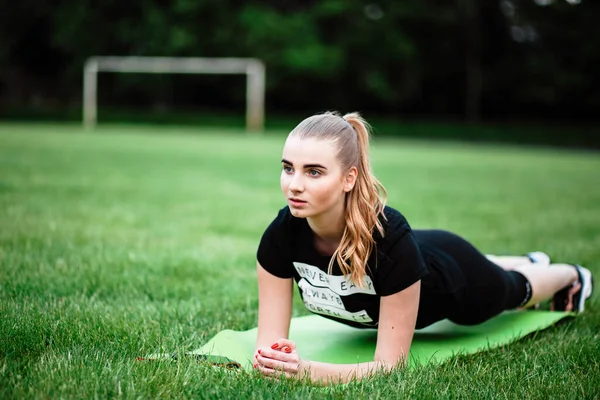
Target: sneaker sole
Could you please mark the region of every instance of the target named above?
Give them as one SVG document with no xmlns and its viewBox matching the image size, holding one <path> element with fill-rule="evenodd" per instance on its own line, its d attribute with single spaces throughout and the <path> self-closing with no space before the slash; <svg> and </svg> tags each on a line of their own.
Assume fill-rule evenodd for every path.
<svg viewBox="0 0 600 400">
<path fill-rule="evenodd" d="M 578 304 L 577 311 L 580 312 L 584 311 L 584 306 L 585 300 L 591 296 L 593 289 L 593 276 L 589 270 L 579 265 L 575 265 L 578 272 L 580 281 L 582 286 L 580 291 L 581 295 L 579 296 L 579 300 Z"/>
</svg>

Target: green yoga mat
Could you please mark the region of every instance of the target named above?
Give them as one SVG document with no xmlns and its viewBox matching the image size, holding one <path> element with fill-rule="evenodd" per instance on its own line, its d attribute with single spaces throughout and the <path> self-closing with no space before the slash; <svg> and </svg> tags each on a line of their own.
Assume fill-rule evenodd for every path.
<svg viewBox="0 0 600 400">
<path fill-rule="evenodd" d="M 502 314 L 477 326 L 460 326 L 445 320 L 415 332 L 408 363 L 409 367 L 417 364 L 440 363 L 458 354 L 470 354 L 500 346 L 524 337 L 531 333 L 550 327 L 560 320 L 574 314 L 565 312 L 535 311 L 511 311 Z M 309 360 L 333 363 L 355 363 L 373 361 L 376 344 L 376 330 L 364 330 L 354 328 L 314 315 L 291 319 L 290 339 L 296 342 L 301 357 Z M 187 354 L 196 356 L 205 355 L 225 357 L 240 364 L 248 371 L 252 370 L 251 360 L 254 353 L 257 328 L 245 331 L 222 330 L 202 347 Z"/>
</svg>

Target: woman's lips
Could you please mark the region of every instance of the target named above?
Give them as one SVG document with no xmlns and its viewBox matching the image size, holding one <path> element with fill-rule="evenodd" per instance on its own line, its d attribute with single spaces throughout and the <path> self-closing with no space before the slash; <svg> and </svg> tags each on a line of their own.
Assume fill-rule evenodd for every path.
<svg viewBox="0 0 600 400">
<path fill-rule="evenodd" d="M 288 199 L 290 204 L 295 207 L 301 207 L 307 204 L 307 202 L 305 201 L 293 198 L 289 198 L 291 199 Z"/>
</svg>

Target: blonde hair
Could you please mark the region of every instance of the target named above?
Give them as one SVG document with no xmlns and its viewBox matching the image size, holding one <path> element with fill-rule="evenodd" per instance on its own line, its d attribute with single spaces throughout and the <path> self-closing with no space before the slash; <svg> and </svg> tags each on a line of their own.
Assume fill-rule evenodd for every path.
<svg viewBox="0 0 600 400">
<path fill-rule="evenodd" d="M 372 173 L 370 168 L 369 153 L 370 125 L 357 113 L 350 113 L 342 116 L 336 112 L 327 112 L 322 114 L 314 115 L 304 120 L 293 129 L 290 135 L 301 139 L 308 138 L 313 138 L 321 140 L 329 140 L 335 143 L 338 150 L 336 155 L 342 167 L 342 171 L 346 172 L 354 165 L 357 169 L 358 173 L 356 181 L 352 190 L 346 194 L 345 205 L 345 226 L 341 241 L 333 255 L 329 264 L 329 274 L 331 274 L 334 262 L 336 259 L 343 274 L 350 277 L 351 281 L 361 287 L 364 285 L 363 278 L 366 274 L 367 263 L 375 245 L 373 234 L 376 228 L 382 237 L 385 233 L 378 215 L 383 215 L 387 194 L 385 189 Z"/>
</svg>

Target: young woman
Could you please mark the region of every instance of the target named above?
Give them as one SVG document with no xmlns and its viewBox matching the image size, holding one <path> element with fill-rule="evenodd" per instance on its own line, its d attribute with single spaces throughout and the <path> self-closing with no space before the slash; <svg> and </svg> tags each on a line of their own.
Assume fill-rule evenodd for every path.
<svg viewBox="0 0 600 400">
<path fill-rule="evenodd" d="M 415 329 L 421 328 L 443 319 L 466 325 L 479 324 L 506 310 L 530 306 L 551 298 L 554 310 L 583 311 L 585 299 L 592 294 L 591 272 L 578 265 L 550 264 L 546 254 L 538 252 L 522 257 L 486 257 L 465 240 L 449 232 L 437 230 L 413 230 L 400 212 L 385 205 L 385 189 L 371 173 L 369 158 L 369 127 L 357 113 L 343 115 L 326 113 L 306 118 L 289 134 L 283 149 L 281 187 L 287 203 L 263 234 L 257 253 L 257 267 L 259 294 L 258 333 L 254 367 L 266 375 L 283 373 L 289 377 L 309 376 L 312 381 L 344 382 L 403 364 L 409 351 Z M 293 280 L 296 280 L 304 303 L 310 311 L 355 327 L 378 329 L 374 361 L 344 365 L 310 361 L 301 357 L 302 349 L 287 339 L 292 311 Z"/>
</svg>

